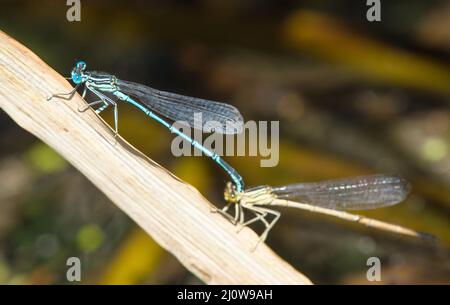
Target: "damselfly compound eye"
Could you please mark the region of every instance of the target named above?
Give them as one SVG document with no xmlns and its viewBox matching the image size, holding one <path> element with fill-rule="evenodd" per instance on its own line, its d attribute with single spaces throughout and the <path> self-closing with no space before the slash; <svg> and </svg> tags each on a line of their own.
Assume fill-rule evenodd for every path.
<svg viewBox="0 0 450 305">
<path fill-rule="evenodd" d="M 83 72 L 81 71 L 84 71 L 86 68 L 86 62 L 83 61 L 81 60 L 76 63 L 76 67 L 77 71 Z"/>
</svg>

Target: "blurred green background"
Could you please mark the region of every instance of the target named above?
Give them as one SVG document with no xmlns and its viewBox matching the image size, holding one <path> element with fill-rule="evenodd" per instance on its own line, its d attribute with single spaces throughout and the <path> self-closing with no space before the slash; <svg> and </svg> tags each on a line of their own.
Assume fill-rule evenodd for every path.
<svg viewBox="0 0 450 305">
<path fill-rule="evenodd" d="M 381 283 L 409 284 L 424 283 L 450 283 L 450 57 L 450 1 L 382 1 L 381 22 L 367 22 L 365 1 L 264 1 L 260 0 L 146 1 L 81 1 L 81 22 L 68 22 L 66 1 L 1 1 L 0 12 L 0 29 L 27 46 L 62 75 L 68 75 L 76 60 L 85 59 L 89 69 L 107 71 L 123 79 L 139 82 L 163 90 L 227 102 L 238 107 L 246 120 L 280 120 L 280 162 L 276 168 L 260 168 L 259 161 L 264 157 L 225 157 L 243 176 L 248 186 L 267 184 L 274 185 L 374 173 L 399 173 L 412 182 L 413 192 L 406 201 L 397 206 L 360 213 L 434 234 L 442 241 L 437 247 L 337 220 L 292 210 L 283 210 L 282 218 L 272 231 L 267 242 L 277 253 L 317 283 L 327 284 L 370 283 L 366 279 L 367 257 L 379 256 L 382 263 Z M 192 284 L 201 282 L 168 253 L 163 250 L 75 169 L 47 146 L 20 128 L 2 111 L 0 120 L 0 283 L 66 284 L 66 258 L 73 256 L 81 257 L 83 283 L 122 283 Z M 169 150 L 173 135 L 138 111 L 126 105 L 120 105 L 121 135 L 147 155 L 198 189 L 215 204 L 223 204 L 222 193 L 227 177 L 206 157 L 174 157 Z M 102 116 L 110 123 L 113 115 L 106 110 Z"/>
</svg>

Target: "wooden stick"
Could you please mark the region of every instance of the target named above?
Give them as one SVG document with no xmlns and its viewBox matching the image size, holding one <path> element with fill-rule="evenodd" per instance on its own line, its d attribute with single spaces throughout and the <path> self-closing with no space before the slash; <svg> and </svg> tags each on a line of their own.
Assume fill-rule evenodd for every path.
<svg viewBox="0 0 450 305">
<path fill-rule="evenodd" d="M 77 93 L 71 100 L 58 99 L 47 102 L 47 97 L 54 93 L 69 92 L 73 88 L 67 81 L 29 50 L 0 31 L 0 107 L 19 125 L 39 138 L 57 151 L 80 171 L 163 247 L 176 256 L 183 265 L 203 281 L 210 284 L 311 284 L 309 279 L 297 271 L 264 245 L 260 245 L 254 253 L 249 250 L 257 241 L 259 237 L 247 227 L 237 235 L 237 228 L 217 213 L 211 213 L 213 206 L 193 187 L 181 181 L 135 149 L 125 141 L 119 138 L 116 144 L 112 130 L 92 111 L 78 112 L 87 105 Z"/>
</svg>

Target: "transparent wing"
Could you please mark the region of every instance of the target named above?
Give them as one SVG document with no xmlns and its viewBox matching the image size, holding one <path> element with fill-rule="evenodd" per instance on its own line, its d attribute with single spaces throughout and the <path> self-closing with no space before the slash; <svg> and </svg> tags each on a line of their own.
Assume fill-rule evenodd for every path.
<svg viewBox="0 0 450 305">
<path fill-rule="evenodd" d="M 205 132 L 218 132 L 224 134 L 233 134 L 240 133 L 243 128 L 243 118 L 237 108 L 228 104 L 166 92 L 154 89 L 141 84 L 126 81 L 118 80 L 119 91 L 135 97 L 144 105 L 154 111 L 174 121 L 186 121 L 190 126 Z M 201 114 L 201 119 L 198 115 Z"/>
<path fill-rule="evenodd" d="M 307 183 L 295 184 L 272 188 L 272 192 L 279 198 L 300 202 L 323 207 L 340 210 L 359 210 L 371 209 L 393 205 L 404 200 L 408 194 L 411 188 L 409 183 L 402 178 L 397 176 L 376 175 L 375 175 L 323 181 L 315 183 Z"/>
</svg>

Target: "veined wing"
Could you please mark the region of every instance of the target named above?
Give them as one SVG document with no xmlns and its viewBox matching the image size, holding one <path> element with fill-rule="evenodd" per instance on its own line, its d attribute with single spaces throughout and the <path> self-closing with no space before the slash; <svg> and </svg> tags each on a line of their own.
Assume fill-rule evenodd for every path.
<svg viewBox="0 0 450 305">
<path fill-rule="evenodd" d="M 158 90 L 141 84 L 120 80 L 118 81 L 119 90 L 126 94 L 136 97 L 140 103 L 154 111 L 174 121 L 182 121 L 187 122 L 190 126 L 205 132 L 218 132 L 224 134 L 233 134 L 240 133 L 243 129 L 243 118 L 238 109 L 231 105 L 214 101 L 191 97 Z M 201 119 L 198 119 L 198 113 L 201 113 Z M 197 113 L 197 120 L 193 115 Z"/>
<path fill-rule="evenodd" d="M 408 194 L 411 188 L 410 184 L 405 180 L 399 176 L 377 175 L 371 175 L 324 181 L 313 183 L 303 183 L 271 188 L 277 198 L 300 202 L 332 209 L 341 210 L 361 210 L 378 208 L 393 205 L 404 200 Z"/>
</svg>

